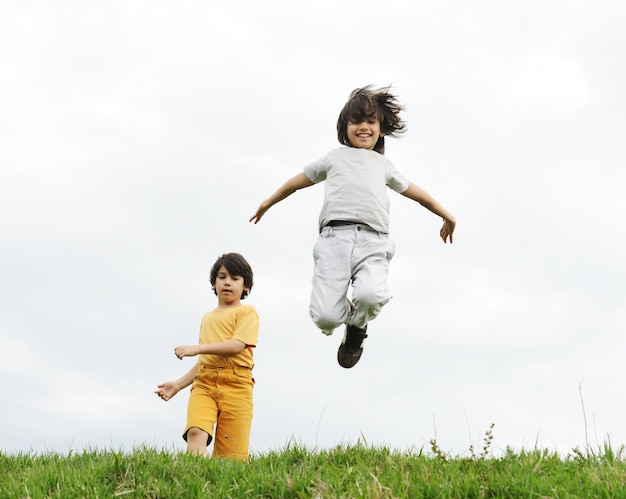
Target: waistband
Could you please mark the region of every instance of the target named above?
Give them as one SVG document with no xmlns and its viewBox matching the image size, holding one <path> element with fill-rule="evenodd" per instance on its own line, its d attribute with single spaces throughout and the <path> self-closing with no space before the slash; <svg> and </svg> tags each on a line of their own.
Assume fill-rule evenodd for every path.
<svg viewBox="0 0 626 499">
<path fill-rule="evenodd" d="M 366 223 L 350 221 L 338 220 L 330 220 L 324 227 L 341 228 L 355 228 L 358 230 L 367 230 L 373 232 L 380 233 Z"/>
<path fill-rule="evenodd" d="M 199 370 L 204 371 L 214 371 L 219 372 L 224 371 L 228 372 L 243 371 L 251 371 L 251 367 L 239 366 L 219 366 L 217 367 L 204 364 L 199 364 Z"/>
</svg>

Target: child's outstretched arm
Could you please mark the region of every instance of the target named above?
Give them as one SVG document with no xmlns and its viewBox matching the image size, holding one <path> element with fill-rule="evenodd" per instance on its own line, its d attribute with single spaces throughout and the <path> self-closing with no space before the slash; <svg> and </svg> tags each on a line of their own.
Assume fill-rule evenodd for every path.
<svg viewBox="0 0 626 499">
<path fill-rule="evenodd" d="M 302 171 L 301 173 L 288 180 L 275 192 L 261 203 L 256 212 L 249 220 L 251 222 L 258 223 L 266 212 L 275 204 L 283 200 L 292 194 L 297 190 L 315 185 Z"/>
<path fill-rule="evenodd" d="M 455 218 L 439 203 L 427 192 L 411 182 L 409 186 L 405 191 L 400 194 L 419 203 L 433 213 L 443 218 L 443 224 L 439 235 L 446 244 L 448 237 L 452 245 L 453 239 L 453 234 L 456 224 Z"/>
</svg>

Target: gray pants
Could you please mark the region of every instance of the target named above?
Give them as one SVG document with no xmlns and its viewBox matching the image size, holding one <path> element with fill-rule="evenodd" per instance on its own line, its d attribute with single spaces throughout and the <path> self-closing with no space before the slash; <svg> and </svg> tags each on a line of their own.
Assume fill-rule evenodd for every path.
<svg viewBox="0 0 626 499">
<path fill-rule="evenodd" d="M 389 263 L 395 252 L 395 245 L 387 234 L 379 233 L 363 224 L 335 227 L 324 226 L 314 247 L 313 254 L 315 263 L 310 304 L 310 314 L 314 323 L 325 334 L 330 335 L 337 326 L 346 323 L 362 328 L 379 314 L 382 308 L 391 298 L 387 284 Z M 348 297 L 348 291 L 351 284 L 351 301 Z"/>
</svg>

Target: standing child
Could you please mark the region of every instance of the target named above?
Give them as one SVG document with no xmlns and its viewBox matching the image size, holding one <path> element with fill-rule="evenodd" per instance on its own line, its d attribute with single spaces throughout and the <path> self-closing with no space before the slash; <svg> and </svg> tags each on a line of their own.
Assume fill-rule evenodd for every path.
<svg viewBox="0 0 626 499">
<path fill-rule="evenodd" d="M 173 351 L 179 359 L 198 355 L 198 361 L 187 373 L 177 380 L 161 383 L 155 393 L 166 401 L 188 386 L 192 385 L 188 404 L 187 423 L 183 435 L 189 453 L 207 456 L 207 448 L 215 436 L 213 457 L 222 457 L 246 461 L 248 457 L 249 438 L 253 412 L 253 349 L 258 343 L 259 319 L 256 309 L 250 305 L 242 305 L 241 300 L 247 296 L 253 285 L 253 273 L 249 263 L 238 253 L 228 253 L 219 257 L 210 271 L 210 283 L 218 299 L 217 308 L 203 316 L 200 329 L 199 344 L 178 346 Z"/>
<path fill-rule="evenodd" d="M 390 87 L 378 89 L 367 86 L 353 91 L 339 116 L 337 123 L 338 141 L 345 146 L 331 151 L 325 156 L 305 167 L 304 171 L 290 179 L 273 194 L 262 202 L 250 220 L 257 224 L 270 207 L 301 189 L 326 180 L 325 195 L 319 219 L 319 237 L 314 248 L 314 269 L 310 306 L 310 314 L 315 325 L 329 336 L 339 324 L 346 324 L 345 334 L 338 351 L 338 363 L 345 368 L 352 368 L 361 358 L 368 323 L 378 315 L 382 308 L 391 298 L 387 285 L 388 267 L 396 247 L 389 237 L 389 203 L 387 187 L 419 203 L 444 220 L 439 234 L 445 243 L 452 238 L 456 223 L 455 218 L 428 193 L 402 176 L 384 155 L 385 136 L 396 136 L 404 132 L 406 126 L 399 116 L 403 108 L 389 91 Z M 351 301 L 347 296 L 350 284 L 352 288 Z"/>
</svg>

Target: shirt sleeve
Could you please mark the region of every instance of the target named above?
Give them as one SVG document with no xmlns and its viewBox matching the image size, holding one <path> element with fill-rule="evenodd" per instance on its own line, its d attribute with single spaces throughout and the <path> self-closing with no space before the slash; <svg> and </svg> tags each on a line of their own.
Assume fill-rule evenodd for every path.
<svg viewBox="0 0 626 499">
<path fill-rule="evenodd" d="M 256 347 L 258 340 L 258 335 L 260 322 L 258 314 L 255 308 L 251 306 L 247 306 L 245 307 L 240 307 L 240 313 L 237 314 L 235 328 L 233 338 L 241 341 L 251 347 Z"/>
<path fill-rule="evenodd" d="M 406 177 L 399 172 L 391 162 L 389 162 L 389 169 L 388 169 L 386 182 L 387 186 L 396 192 L 401 193 L 407 190 L 409 186 L 410 182 Z"/>
<path fill-rule="evenodd" d="M 314 183 L 318 183 L 326 180 L 327 170 L 327 155 L 322 157 L 306 166 L 303 169 L 306 176 Z"/>
</svg>

